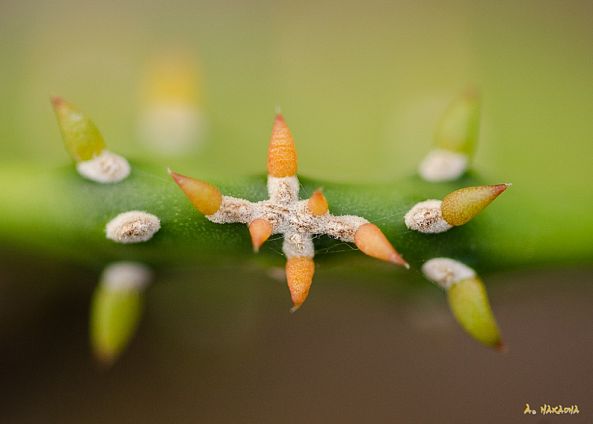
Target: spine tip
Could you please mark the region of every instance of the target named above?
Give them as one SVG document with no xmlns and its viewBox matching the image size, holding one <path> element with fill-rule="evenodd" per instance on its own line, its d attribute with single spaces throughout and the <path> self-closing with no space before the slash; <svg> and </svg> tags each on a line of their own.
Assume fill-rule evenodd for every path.
<svg viewBox="0 0 593 424">
<path fill-rule="evenodd" d="M 504 184 L 500 184 L 493 186 L 494 190 L 500 194 L 506 190 L 508 188 L 512 186 L 512 183 L 502 183 Z"/>
<path fill-rule="evenodd" d="M 56 96 L 51 96 L 50 98 L 51 104 L 52 102 L 53 107 L 57 108 L 61 107 L 65 103 L 62 97 Z"/>
<path fill-rule="evenodd" d="M 504 341 L 500 340 L 494 345 L 494 349 L 499 352 L 505 354 L 509 352 L 509 350 L 508 346 Z"/>
</svg>

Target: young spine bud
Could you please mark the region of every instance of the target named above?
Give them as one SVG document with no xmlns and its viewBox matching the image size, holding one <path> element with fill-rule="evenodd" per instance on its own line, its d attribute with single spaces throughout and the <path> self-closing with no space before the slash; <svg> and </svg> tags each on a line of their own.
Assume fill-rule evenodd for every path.
<svg viewBox="0 0 593 424">
<path fill-rule="evenodd" d="M 294 176 L 297 172 L 297 155 L 292 135 L 282 115 L 278 113 L 274 123 L 268 151 L 268 175 L 279 178 Z"/>
<path fill-rule="evenodd" d="M 72 157 L 76 162 L 85 161 L 89 160 L 100 154 L 106 147 L 102 136 L 93 122 L 83 113 L 70 103 L 59 97 L 53 97 L 51 100 L 65 146 Z"/>
<path fill-rule="evenodd" d="M 443 217 L 450 225 L 457 226 L 463 225 L 469 221 L 479 213 L 512 184 L 499 184 L 495 185 L 470 187 L 463 188 L 450 193 L 444 197 L 441 205 L 441 209 Z"/>
<path fill-rule="evenodd" d="M 464 95 L 454 101 L 445 112 L 437 126 L 435 134 L 435 145 L 420 165 L 419 172 L 423 179 L 433 182 L 450 181 L 455 180 L 465 173 L 474 151 L 478 133 L 479 123 L 480 101 L 478 94 L 472 90 L 468 90 Z"/>
<path fill-rule="evenodd" d="M 355 233 L 355 244 L 362 252 L 369 256 L 409 268 L 407 263 L 399 254 L 378 227 L 371 223 L 367 223 L 360 226 Z"/>
<path fill-rule="evenodd" d="M 93 295 L 90 320 L 90 333 L 91 345 L 95 356 L 104 366 L 110 366 L 120 355 L 125 349 L 134 335 L 141 315 L 142 305 L 142 292 L 152 277 L 149 269 L 142 265 L 130 262 L 120 262 L 108 266 L 103 273 L 101 280 Z"/>
<path fill-rule="evenodd" d="M 107 150 L 102 136 L 93 122 L 73 105 L 58 97 L 53 97 L 51 101 L 55 112 L 66 149 L 76 163 L 76 169 L 81 176 L 92 181 L 102 183 L 115 183 L 123 180 L 130 174 L 131 168 L 127 160 L 121 156 Z"/>
<path fill-rule="evenodd" d="M 502 351 L 506 349 L 504 344 L 501 338 L 499 329 L 490 306 L 485 286 L 481 279 L 477 277 L 462 280 L 452 285 L 448 292 L 448 302 L 453 313 L 460 325 L 474 338 L 485 345 L 496 349 Z"/>
<path fill-rule="evenodd" d="M 307 299 L 314 275 L 315 267 L 314 260 L 310 257 L 291 257 L 287 259 L 286 266 L 286 273 L 288 288 L 289 288 L 293 305 L 291 312 L 297 311 Z"/>
<path fill-rule="evenodd" d="M 417 203 L 406 214 L 404 218 L 405 224 L 409 229 L 425 233 L 441 233 L 447 231 L 453 227 L 463 225 L 472 219 L 495 199 L 499 195 L 512 184 L 503 184 L 484 186 L 468 187 L 457 190 L 446 195 L 443 201 L 437 200 L 429 200 Z"/>
<path fill-rule="evenodd" d="M 447 291 L 447 295 L 450 308 L 457 321 L 468 334 L 483 344 L 501 351 L 505 349 L 501 338 L 499 329 L 491 309 L 484 284 L 471 268 L 460 262 L 449 258 L 435 258 L 428 261 L 421 267 L 426 278 L 436 283 Z"/>
<path fill-rule="evenodd" d="M 204 131 L 206 122 L 199 106 L 199 70 L 189 54 L 182 51 L 172 51 L 168 48 L 166 53 L 157 55 L 148 66 L 147 73 L 142 85 L 143 102 L 138 123 L 139 139 L 149 148 L 161 154 L 172 155 L 180 155 L 196 149 L 202 144 Z"/>
<path fill-rule="evenodd" d="M 259 218 L 252 221 L 249 225 L 249 230 L 252 241 L 253 248 L 254 252 L 258 252 L 260 248 L 271 235 L 273 230 L 272 224 L 266 219 Z"/>
<path fill-rule="evenodd" d="M 310 212 L 315 216 L 321 216 L 326 214 L 329 209 L 327 200 L 321 191 L 322 190 L 317 189 L 312 195 L 308 201 L 307 206 Z"/>
<path fill-rule="evenodd" d="M 438 124 L 435 133 L 435 141 L 436 147 L 450 151 L 461 153 L 471 156 L 474 151 L 478 136 L 480 112 L 480 97 L 478 93 L 475 89 L 469 89 L 461 96 L 451 103 Z"/>
<path fill-rule="evenodd" d="M 218 188 L 206 182 L 189 177 L 170 171 L 169 172 L 171 176 L 177 184 L 183 191 L 190 201 L 198 211 L 205 215 L 211 215 L 215 213 L 219 210 L 222 203 L 222 196 Z"/>
</svg>

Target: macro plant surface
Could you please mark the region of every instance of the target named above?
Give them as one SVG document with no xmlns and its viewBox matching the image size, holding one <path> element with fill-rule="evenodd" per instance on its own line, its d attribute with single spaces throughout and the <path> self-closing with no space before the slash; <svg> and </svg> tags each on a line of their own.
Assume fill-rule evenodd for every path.
<svg viewBox="0 0 593 424">
<path fill-rule="evenodd" d="M 552 224 L 557 217 L 540 210 L 531 215 L 521 215 L 516 212 L 531 205 L 516 195 L 508 204 L 499 201 L 485 213 L 468 222 L 509 186 L 505 184 L 494 185 L 473 171 L 467 171 L 475 145 L 479 115 L 479 99 L 471 92 L 452 104 L 437 129 L 436 145 L 419 167 L 419 174 L 390 183 L 363 185 L 333 183 L 296 177 L 296 154 L 290 133 L 283 120 L 278 118 L 273 132 L 268 163 L 269 176 L 227 179 L 222 175 L 211 181 L 219 187 L 172 172 L 173 178 L 204 217 L 200 216 L 173 183 L 164 166 L 135 163 L 108 151 L 94 124 L 74 107 L 60 99 L 53 100 L 67 148 L 77 165 L 47 172 L 22 164 L 2 168 L 0 177 L 15 181 L 3 190 L 4 202 L 0 232 L 1 237 L 15 244 L 100 267 L 118 261 L 148 264 L 154 268 L 189 264 L 234 262 L 237 266 L 252 259 L 251 246 L 257 249 L 274 233 L 285 234 L 284 253 L 288 253 L 287 275 L 295 309 L 301 306 L 308 294 L 313 275 L 312 257 L 315 252 L 318 260 L 339 262 L 344 266 L 393 274 L 394 283 L 405 278 L 406 271 L 417 275 L 422 267 L 426 277 L 436 282 L 448 291 L 451 307 L 460 324 L 475 338 L 490 346 L 503 346 L 483 286 L 474 269 L 481 274 L 512 267 L 543 263 L 573 263 L 590 259 L 590 251 L 581 247 L 585 240 L 576 238 L 571 250 L 558 254 L 542 225 Z M 131 337 L 140 315 L 139 290 L 143 289 L 150 277 L 129 276 L 127 283 L 117 285 L 109 268 L 96 295 L 92 320 L 96 355 L 108 362 L 116 358 Z M 327 230 L 328 220 L 301 233 L 283 227 L 284 218 L 290 221 L 292 215 L 255 213 L 215 215 L 234 206 L 248 208 L 279 196 L 277 180 L 290 179 L 287 204 L 298 205 L 310 222 L 313 216 L 327 216 L 327 202 L 334 217 L 345 215 L 356 218 L 344 237 L 339 230 Z M 411 271 L 382 268 L 353 253 L 327 254 L 339 250 L 356 250 L 355 246 L 371 256 L 412 267 Z M 111 236 L 108 228 L 135 211 L 149 214 L 149 221 L 130 221 L 120 233 L 132 238 L 124 240 Z M 279 264 L 280 239 L 272 239 L 257 260 L 264 266 Z M 430 208 L 409 219 L 436 218 L 441 220 L 437 230 L 424 231 L 427 224 L 411 225 L 407 217 L 429 199 Z M 439 262 L 445 268 L 442 274 L 423 268 L 434 258 L 454 258 L 454 262 Z M 306 252 L 297 253 L 287 242 L 295 234 L 305 240 Z M 372 233 L 359 240 L 356 233 L 362 227 L 373 228 Z M 248 232 L 232 222 L 250 224 L 251 240 Z M 294 266 L 293 258 L 307 258 L 305 265 Z M 576 231 L 569 222 L 564 224 L 567 231 Z M 212 222 L 227 222 L 233 225 L 216 225 Z M 117 288 L 109 294 L 105 287 Z M 338 243 L 326 234 L 342 240 Z"/>
</svg>

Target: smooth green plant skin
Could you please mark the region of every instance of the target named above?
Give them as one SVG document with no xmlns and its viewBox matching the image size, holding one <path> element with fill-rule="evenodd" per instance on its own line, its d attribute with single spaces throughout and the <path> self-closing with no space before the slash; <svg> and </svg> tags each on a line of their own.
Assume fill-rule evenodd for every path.
<svg viewBox="0 0 593 424">
<path fill-rule="evenodd" d="M 280 264 L 281 240 L 269 241 L 258 256 L 253 255 L 247 227 L 242 225 L 215 225 L 198 213 L 168 175 L 165 168 L 132 163 L 133 171 L 129 178 L 118 184 L 104 185 L 85 180 L 70 166 L 52 170 L 39 170 L 23 164 L 0 167 L 0 181 L 7 181 L 0 193 L 0 241 L 34 252 L 68 258 L 73 261 L 98 267 L 115 260 L 135 260 L 155 266 L 182 265 L 198 265 L 202 263 L 224 263 L 228 265 L 230 260 L 255 260 Z M 361 185 L 338 184 L 301 178 L 301 198 L 308 198 L 317 187 L 323 187 L 332 213 L 360 215 L 377 224 L 416 272 L 425 260 L 440 256 L 455 258 L 475 268 L 480 273 L 520 266 L 548 264 L 570 264 L 590 262 L 593 258 L 589 235 L 593 233 L 593 224 L 589 221 L 565 219 L 557 214 L 557 208 L 540 209 L 534 214 L 534 205 L 528 194 L 513 186 L 470 223 L 442 234 L 430 235 L 410 231 L 404 225 L 403 216 L 416 202 L 431 198 L 439 199 L 459 187 L 498 182 L 471 174 L 455 182 L 434 184 L 412 177 L 385 184 Z M 105 224 L 118 214 L 130 210 L 143 210 L 157 215 L 161 220 L 161 230 L 148 242 L 132 245 L 118 244 L 105 238 Z M 318 261 L 334 260 L 345 266 L 386 266 L 362 255 L 346 252 L 343 244 L 325 237 L 315 239 Z M 233 180 L 207 179 L 219 187 L 224 194 L 255 200 L 266 199 L 266 177 L 260 176 Z M 392 268 L 383 268 L 401 276 L 408 271 Z M 199 171 L 187 170 L 188 174 L 201 178 Z M 323 254 L 340 250 L 339 254 Z"/>
</svg>

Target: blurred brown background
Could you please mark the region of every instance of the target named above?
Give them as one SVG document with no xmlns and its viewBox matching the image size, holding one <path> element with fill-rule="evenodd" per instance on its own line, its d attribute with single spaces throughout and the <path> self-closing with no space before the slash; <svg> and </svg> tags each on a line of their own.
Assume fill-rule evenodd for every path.
<svg viewBox="0 0 593 424">
<path fill-rule="evenodd" d="M 361 287 L 352 281 L 316 280 L 314 293 L 300 313 L 290 315 L 283 285 L 255 268 L 237 281 L 234 269 L 208 270 L 186 282 L 179 282 L 175 273 L 161 276 L 162 282 L 148 291 L 147 313 L 132 347 L 110 371 L 100 370 L 92 360 L 87 343 L 88 304 L 96 276 L 71 267 L 66 276 L 71 282 L 51 294 L 33 290 L 40 285 L 37 274 L 64 279 L 63 268 L 44 262 L 24 272 L 0 275 L 5 286 L 1 311 L 2 423 L 95 423 L 118 422 L 176 423 L 377 422 L 515 423 L 591 422 L 593 390 L 593 336 L 591 332 L 593 291 L 591 270 L 532 271 L 500 274 L 488 280 L 491 298 L 510 351 L 505 354 L 494 353 L 470 340 L 453 321 L 441 291 L 429 286 L 415 294 L 402 296 L 379 287 Z M 579 405 L 579 416 L 522 416 L 526 403 L 538 411 L 541 404 Z"/>
</svg>

